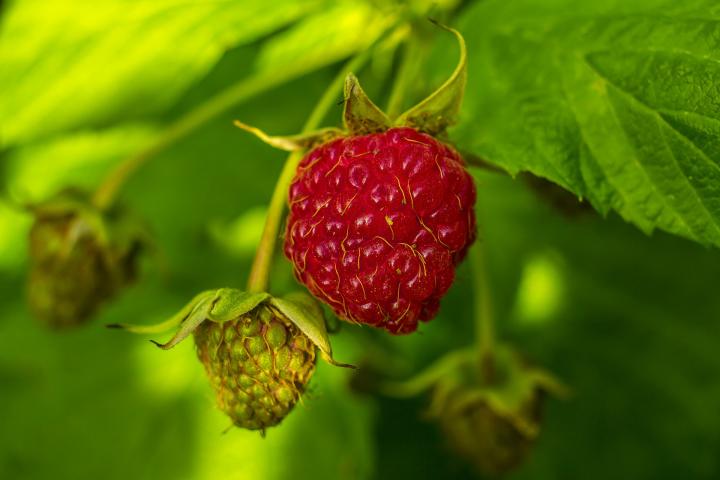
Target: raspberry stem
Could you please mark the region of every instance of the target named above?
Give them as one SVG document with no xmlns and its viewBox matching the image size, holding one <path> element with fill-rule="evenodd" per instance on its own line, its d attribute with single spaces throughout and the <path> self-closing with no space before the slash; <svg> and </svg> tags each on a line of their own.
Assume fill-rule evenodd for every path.
<svg viewBox="0 0 720 480">
<path fill-rule="evenodd" d="M 494 354 L 495 342 L 495 334 L 494 319 L 491 293 L 488 280 L 487 267 L 485 259 L 484 246 L 479 240 L 470 252 L 470 258 L 473 270 L 474 279 L 475 299 L 476 331 L 482 380 L 486 383 L 491 384 L 495 378 Z"/>
<path fill-rule="evenodd" d="M 283 83 L 296 76 L 298 72 L 289 69 L 284 75 L 275 73 L 260 73 L 240 81 L 207 100 L 171 124 L 151 143 L 143 149 L 120 162 L 105 178 L 93 195 L 93 203 L 97 208 L 104 210 L 110 207 L 122 187 L 137 170 L 149 160 L 214 118 L 225 112 L 235 105 Z"/>
<path fill-rule="evenodd" d="M 282 217 L 284 213 L 287 201 L 288 190 L 298 165 L 305 152 L 299 151 L 290 153 L 286 161 L 275 186 L 268 209 L 266 220 L 261 238 L 249 276 L 247 286 L 247 290 L 251 292 L 263 292 L 268 290 L 269 273 L 271 266 Z M 303 127 L 302 134 L 308 133 L 316 130 L 326 115 L 335 104 L 338 92 L 342 89 L 346 76 L 353 71 L 360 68 L 368 59 L 372 49 L 368 49 L 350 60 L 337 75 L 318 102 Z"/>
</svg>

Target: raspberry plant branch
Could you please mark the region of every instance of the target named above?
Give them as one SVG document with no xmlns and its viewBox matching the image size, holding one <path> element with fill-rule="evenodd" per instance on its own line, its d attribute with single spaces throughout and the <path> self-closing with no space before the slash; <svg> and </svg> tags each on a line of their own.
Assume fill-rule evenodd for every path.
<svg viewBox="0 0 720 480">
<path fill-rule="evenodd" d="M 269 275 L 281 221 L 285 208 L 287 192 L 298 165 L 303 156 L 303 151 L 294 151 L 288 157 L 281 172 L 272 195 L 262 235 L 250 273 L 246 289 L 251 292 L 262 292 L 267 290 Z M 318 102 L 305 123 L 301 135 L 317 129 L 324 118 L 336 102 L 337 94 L 342 89 L 346 76 L 353 71 L 361 68 L 369 58 L 372 49 L 369 49 L 350 60 L 337 75 Z"/>
<path fill-rule="evenodd" d="M 470 260 L 473 271 L 474 283 L 474 297 L 477 341 L 480 365 L 480 370 L 483 381 L 493 383 L 495 370 L 494 363 L 495 337 L 494 317 L 492 303 L 492 298 L 488 280 L 486 259 L 483 242 L 478 241 L 469 252 Z"/>
<path fill-rule="evenodd" d="M 291 79 L 303 73 L 302 67 L 294 69 L 289 69 L 281 74 L 274 72 L 262 72 L 245 79 L 215 95 L 171 124 L 164 132 L 145 148 L 122 161 L 109 173 L 95 192 L 92 200 L 94 205 L 101 210 L 105 210 L 111 206 L 121 188 L 134 173 L 149 160 L 214 118 L 227 111 L 235 105 L 282 84 Z"/>
<path fill-rule="evenodd" d="M 259 74 L 243 80 L 223 91 L 189 112 L 170 125 L 163 133 L 144 149 L 127 158 L 115 167 L 107 176 L 96 191 L 93 197 L 93 204 L 100 209 L 106 209 L 111 206 L 119 191 L 133 173 L 149 160 L 176 142 L 204 124 L 235 105 L 283 82 L 288 76 L 273 76 L 266 74 Z"/>
</svg>

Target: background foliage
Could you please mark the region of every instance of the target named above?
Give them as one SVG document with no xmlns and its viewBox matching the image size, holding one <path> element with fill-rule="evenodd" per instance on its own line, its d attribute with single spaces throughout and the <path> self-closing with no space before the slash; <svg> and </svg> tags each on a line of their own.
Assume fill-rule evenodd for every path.
<svg viewBox="0 0 720 480">
<path fill-rule="evenodd" d="M 122 198 L 151 225 L 160 251 L 146 262 L 144 278 L 85 329 L 58 335 L 44 330 L 29 316 L 23 301 L 27 216 L 0 203 L 0 478 L 467 478 L 472 471 L 450 453 L 435 426 L 421 418 L 427 399 L 399 400 L 351 391 L 348 373 L 321 364 L 305 403 L 265 438 L 235 429 L 222 436 L 228 420 L 214 408 L 210 390 L 189 342 L 169 352 L 158 351 L 143 339 L 103 329 L 101 324 L 117 322 L 153 323 L 176 309 L 200 289 L 242 285 L 264 220 L 264 208 L 284 157 L 231 126 L 235 117 L 277 133 L 296 132 L 344 59 L 367 48 L 401 12 L 397 5 L 381 2 L 284 0 L 280 2 L 228 1 L 74 1 L 16 0 L 0 11 L 0 175 L 9 192 L 23 199 L 41 199 L 67 183 L 93 187 L 117 161 L 164 138 L 174 139 L 129 184 Z M 541 438 L 529 462 L 510 478 L 702 478 L 720 476 L 720 361 L 717 357 L 720 263 L 720 242 L 719 8 L 712 1 L 488 0 L 460 4 L 453 22 L 466 36 L 469 52 L 469 84 L 461 121 L 450 136 L 460 147 L 512 172 L 529 171 L 557 183 L 591 203 L 601 214 L 562 215 L 528 189 L 523 179 L 477 171 L 481 236 L 487 250 L 501 336 L 573 386 L 573 399 L 548 402 Z M 334 340 L 337 359 L 362 364 L 383 362 L 391 375 L 406 376 L 472 337 L 470 271 L 463 266 L 438 318 L 413 336 L 397 338 L 346 325 Z M 419 79 L 411 93 L 419 97 L 447 76 L 455 59 L 453 41 L 430 28 Z M 373 98 L 385 99 L 394 65 L 392 48 L 380 52 L 359 76 Z M 287 264 L 280 261 L 273 282 L 279 291 L 293 282 Z M 339 122 L 340 106 L 325 123 Z M 411 6 L 424 12 L 424 1 Z"/>
</svg>

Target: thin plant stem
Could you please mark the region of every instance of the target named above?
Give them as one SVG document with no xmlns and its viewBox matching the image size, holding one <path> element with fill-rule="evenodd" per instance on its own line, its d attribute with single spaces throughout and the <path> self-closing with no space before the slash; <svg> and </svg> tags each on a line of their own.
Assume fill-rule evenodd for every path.
<svg viewBox="0 0 720 480">
<path fill-rule="evenodd" d="M 489 286 L 484 246 L 479 240 L 470 252 L 470 258 L 473 270 L 474 282 L 475 313 L 477 342 L 482 380 L 488 383 L 492 383 L 495 376 L 494 354 L 495 344 L 495 330 L 491 291 Z"/>
<path fill-rule="evenodd" d="M 281 220 L 283 216 L 289 187 L 299 163 L 303 156 L 303 152 L 297 151 L 289 155 L 280 174 L 271 198 L 264 228 L 247 283 L 247 289 L 251 292 L 262 292 L 268 289 L 268 280 Z M 324 118 L 337 100 L 337 95 L 341 91 L 346 75 L 359 68 L 369 59 L 370 49 L 355 57 L 347 63 L 332 82 L 312 111 L 303 128 L 302 133 L 308 133 L 317 129 Z"/>
<path fill-rule="evenodd" d="M 221 92 L 192 110 L 171 124 L 164 132 L 145 148 L 127 158 L 115 167 L 107 176 L 95 192 L 93 199 L 93 205 L 102 210 L 109 208 L 122 187 L 131 176 L 136 171 L 149 160 L 198 128 L 219 115 L 225 112 L 235 105 L 285 82 L 294 76 L 295 72 L 286 72 L 286 75 L 271 75 L 267 73 L 258 74 L 245 79 Z"/>
</svg>

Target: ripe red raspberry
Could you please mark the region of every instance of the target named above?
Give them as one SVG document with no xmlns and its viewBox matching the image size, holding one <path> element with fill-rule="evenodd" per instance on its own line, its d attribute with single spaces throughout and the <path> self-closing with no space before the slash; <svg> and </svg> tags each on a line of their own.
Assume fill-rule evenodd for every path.
<svg viewBox="0 0 720 480">
<path fill-rule="evenodd" d="M 393 128 L 381 133 L 337 138 L 311 150 L 300 163 L 289 192 L 290 212 L 287 223 L 284 248 L 286 256 L 292 261 L 296 277 L 316 296 L 330 305 L 340 318 L 384 328 L 395 335 L 415 332 L 419 320 L 428 321 L 436 315 L 440 300 L 453 282 L 455 266 L 461 261 L 476 235 L 474 208 L 475 196 L 474 183 L 458 153 L 432 137 L 410 128 Z"/>
</svg>

